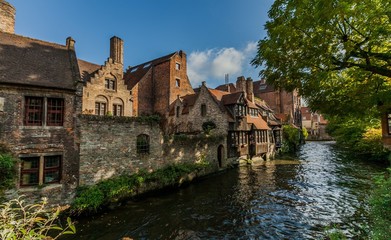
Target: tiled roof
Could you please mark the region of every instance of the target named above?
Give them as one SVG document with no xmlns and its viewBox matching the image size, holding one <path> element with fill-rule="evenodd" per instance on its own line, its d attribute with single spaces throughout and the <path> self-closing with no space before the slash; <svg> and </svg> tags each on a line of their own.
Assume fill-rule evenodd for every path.
<svg viewBox="0 0 391 240">
<path fill-rule="evenodd" d="M 239 100 L 240 98 L 243 94 L 243 92 L 238 92 L 229 94 L 223 96 L 221 100 L 224 105 L 236 104 Z"/>
<path fill-rule="evenodd" d="M 191 95 L 187 95 L 183 97 L 182 96 L 183 101 L 183 105 L 184 107 L 182 111 L 182 114 L 188 114 L 190 110 L 190 107 L 194 106 L 195 102 L 197 98 L 198 94 L 189 94 Z"/>
<path fill-rule="evenodd" d="M 217 90 L 215 89 L 208 89 L 210 93 L 214 96 L 216 100 L 221 101 L 221 100 L 223 97 L 224 96 L 230 94 L 229 92 Z"/>
<path fill-rule="evenodd" d="M 92 63 L 82 60 L 78 59 L 78 63 L 81 77 L 83 81 L 88 81 L 93 73 L 100 69 L 101 67 L 102 66 Z"/>
<path fill-rule="evenodd" d="M 275 88 L 271 85 L 266 83 L 265 80 L 260 80 L 258 81 L 254 81 L 253 84 L 253 88 L 254 94 L 257 94 L 269 92 L 274 92 L 275 90 Z"/>
<path fill-rule="evenodd" d="M 248 115 L 246 116 L 247 120 L 247 123 L 254 124 L 254 126 L 257 128 L 255 129 L 269 130 L 270 130 L 270 129 L 267 123 L 260 117 L 253 117 Z"/>
<path fill-rule="evenodd" d="M 236 88 L 235 84 L 231 83 L 227 84 L 221 85 L 215 88 L 215 89 L 228 92 L 236 92 Z"/>
<path fill-rule="evenodd" d="M 17 84 L 53 88 L 75 90 L 75 80 L 72 73 L 72 67 L 67 47 L 64 45 L 57 44 L 29 38 L 22 36 L 0 32 L 0 83 Z"/>
<path fill-rule="evenodd" d="M 167 61 L 171 59 L 174 55 L 178 53 L 179 52 L 175 52 L 165 56 L 149 61 L 127 69 L 124 76 L 125 81 L 128 86 L 129 89 L 132 89 L 145 75 L 152 67 Z"/>
</svg>

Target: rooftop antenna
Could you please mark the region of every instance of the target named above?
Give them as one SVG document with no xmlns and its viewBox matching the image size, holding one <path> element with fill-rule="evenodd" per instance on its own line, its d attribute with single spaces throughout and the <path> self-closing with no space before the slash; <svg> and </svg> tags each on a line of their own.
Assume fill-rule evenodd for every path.
<svg viewBox="0 0 391 240">
<path fill-rule="evenodd" d="M 225 84 L 227 85 L 229 82 L 229 74 L 225 74 Z"/>
</svg>

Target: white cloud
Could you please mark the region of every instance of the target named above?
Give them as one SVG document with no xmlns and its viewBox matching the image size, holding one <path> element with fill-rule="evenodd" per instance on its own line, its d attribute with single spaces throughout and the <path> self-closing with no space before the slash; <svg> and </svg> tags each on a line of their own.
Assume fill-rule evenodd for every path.
<svg viewBox="0 0 391 240">
<path fill-rule="evenodd" d="M 202 51 L 191 52 L 188 56 L 188 74 L 193 87 L 198 87 L 202 81 L 206 81 L 209 87 L 215 87 L 221 84 L 224 84 L 224 78 L 225 74 L 229 74 L 230 82 L 235 82 L 238 76 L 252 77 L 256 81 L 258 72 L 250 63 L 251 59 L 255 56 L 257 48 L 257 42 L 250 42 L 242 49 L 229 48 L 213 49 L 209 49 Z"/>
</svg>

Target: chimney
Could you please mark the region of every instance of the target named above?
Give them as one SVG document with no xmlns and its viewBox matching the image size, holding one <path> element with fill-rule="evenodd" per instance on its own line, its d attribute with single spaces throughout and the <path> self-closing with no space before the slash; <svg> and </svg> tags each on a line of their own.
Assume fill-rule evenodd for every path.
<svg viewBox="0 0 391 240">
<path fill-rule="evenodd" d="M 253 86 L 253 82 L 252 78 L 248 77 L 246 81 L 246 89 L 247 97 L 250 101 L 254 103 L 254 99 Z"/>
<path fill-rule="evenodd" d="M 6 1 L 2 0 L 0 0 L 0 31 L 12 34 L 14 34 L 15 30 L 15 15 L 16 11 L 14 7 Z"/>
<path fill-rule="evenodd" d="M 236 85 L 237 92 L 246 92 L 246 81 L 244 77 L 245 76 L 241 76 L 237 78 Z"/>
<path fill-rule="evenodd" d="M 74 52 L 75 48 L 75 41 L 76 40 L 72 39 L 72 37 L 68 37 L 66 40 L 66 45 L 68 50 L 73 50 Z"/>
<path fill-rule="evenodd" d="M 123 40 L 115 36 L 113 36 L 110 40 L 110 58 L 116 63 L 123 64 Z"/>
</svg>

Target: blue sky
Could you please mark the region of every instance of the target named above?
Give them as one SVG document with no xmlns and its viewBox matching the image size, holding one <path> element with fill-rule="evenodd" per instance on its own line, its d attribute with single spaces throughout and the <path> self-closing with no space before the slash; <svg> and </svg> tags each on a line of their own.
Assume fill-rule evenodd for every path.
<svg viewBox="0 0 391 240">
<path fill-rule="evenodd" d="M 209 87 L 214 87 L 224 83 L 224 75 L 228 72 L 230 82 L 235 82 L 237 77 L 243 75 L 257 80 L 259 69 L 255 69 L 248 63 L 256 55 L 256 42 L 265 37 L 264 25 L 267 20 L 267 13 L 273 1 L 267 0 L 136 0 L 8 0 L 16 9 L 16 34 L 57 43 L 65 44 L 65 40 L 69 35 L 76 40 L 76 49 L 78 58 L 98 64 L 103 64 L 109 55 L 109 39 L 114 35 L 124 39 L 124 58 L 125 66 L 133 66 L 168 54 L 182 49 L 187 53 L 188 67 L 188 74 L 193 86 L 197 87 L 202 81 L 206 81 Z"/>
</svg>

